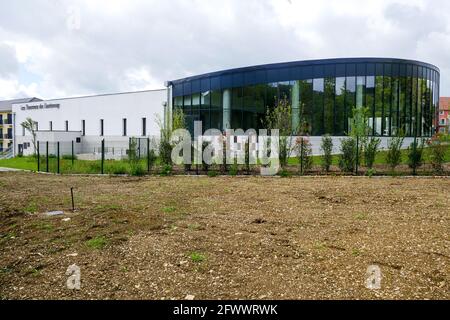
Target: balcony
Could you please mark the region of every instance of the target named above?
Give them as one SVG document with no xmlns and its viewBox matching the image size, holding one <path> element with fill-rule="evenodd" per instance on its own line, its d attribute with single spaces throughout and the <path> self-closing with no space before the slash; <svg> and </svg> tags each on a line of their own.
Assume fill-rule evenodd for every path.
<svg viewBox="0 0 450 320">
<path fill-rule="evenodd" d="M 9 138 L 9 140 L 13 139 L 12 136 L 13 135 L 5 134 L 0 134 L 0 140 L 4 140 L 2 139 L 8 140 Z"/>
</svg>

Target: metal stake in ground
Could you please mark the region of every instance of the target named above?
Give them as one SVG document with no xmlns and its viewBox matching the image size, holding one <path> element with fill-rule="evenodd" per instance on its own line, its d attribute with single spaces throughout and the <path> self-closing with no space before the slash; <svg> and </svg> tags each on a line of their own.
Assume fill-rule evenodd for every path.
<svg viewBox="0 0 450 320">
<path fill-rule="evenodd" d="M 71 189 L 71 197 L 72 205 L 72 209 L 73 213 L 75 211 L 74 202 L 73 187 L 69 188 Z"/>
</svg>

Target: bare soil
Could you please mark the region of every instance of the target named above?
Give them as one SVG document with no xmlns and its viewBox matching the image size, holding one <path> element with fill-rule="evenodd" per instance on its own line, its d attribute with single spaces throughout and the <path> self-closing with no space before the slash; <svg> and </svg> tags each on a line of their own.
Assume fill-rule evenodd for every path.
<svg viewBox="0 0 450 320">
<path fill-rule="evenodd" d="M 0 180 L 0 299 L 182 299 L 189 295 L 202 299 L 450 299 L 450 294 L 450 178 L 293 177 L 289 178 L 237 177 L 107 177 L 63 176 L 15 172 L 1 172 Z M 381 290 L 372 290 L 365 288 L 366 272 L 369 265 L 378 265 L 382 271 Z M 68 290 L 66 270 L 73 263 L 81 267 L 81 290 Z M 71 212 L 70 187 L 74 188 L 76 212 Z M 44 213 L 53 210 L 64 210 L 65 215 L 48 217 Z"/>
</svg>

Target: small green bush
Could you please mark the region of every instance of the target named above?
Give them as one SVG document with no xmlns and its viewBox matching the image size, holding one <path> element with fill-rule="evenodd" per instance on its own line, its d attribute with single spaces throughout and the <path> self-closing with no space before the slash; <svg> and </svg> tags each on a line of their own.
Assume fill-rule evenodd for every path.
<svg viewBox="0 0 450 320">
<path fill-rule="evenodd" d="M 312 149 L 311 144 L 307 138 L 298 138 L 295 145 L 299 166 L 300 173 L 302 174 L 306 172 L 311 169 L 313 161 L 312 154 Z"/>
<path fill-rule="evenodd" d="M 145 175 L 146 171 L 143 166 L 140 162 L 130 162 L 130 174 L 133 176 L 141 176 Z"/>
<path fill-rule="evenodd" d="M 156 162 L 157 158 L 155 151 L 152 149 L 151 148 L 148 152 L 148 157 L 147 162 L 148 160 L 148 166 L 149 170 L 152 170 Z"/>
<path fill-rule="evenodd" d="M 160 175 L 163 176 L 168 176 L 172 174 L 172 170 L 173 170 L 172 166 L 168 164 L 167 164 L 163 166 L 160 172 Z"/>
<path fill-rule="evenodd" d="M 428 141 L 429 148 L 429 157 L 433 168 L 436 174 L 441 174 L 444 170 L 443 165 L 445 161 L 446 151 L 447 153 L 448 145 L 446 140 L 446 136 L 442 134 L 438 134 L 433 137 Z"/>
<path fill-rule="evenodd" d="M 368 138 L 364 143 L 364 158 L 366 167 L 370 169 L 372 168 L 375 161 L 376 155 L 378 151 L 379 146 L 381 142 L 381 139 L 377 138 Z"/>
<path fill-rule="evenodd" d="M 401 150 L 402 144 L 403 146 L 404 137 L 400 132 L 398 135 L 392 138 L 388 141 L 388 150 L 386 154 L 386 161 L 387 163 L 390 167 L 393 172 L 397 166 L 401 163 L 401 154 L 402 156 Z"/>
<path fill-rule="evenodd" d="M 105 164 L 105 168 L 104 169 L 105 173 L 110 174 L 115 174 L 117 175 L 122 174 L 126 174 L 128 173 L 128 169 L 124 162 L 116 162 L 118 163 L 113 162 L 109 162 Z"/>
<path fill-rule="evenodd" d="M 279 172 L 279 176 L 281 177 L 285 177 L 283 178 L 289 177 L 291 176 L 290 172 L 285 169 L 283 169 Z"/>
<path fill-rule="evenodd" d="M 374 168 L 369 168 L 366 173 L 366 176 L 371 177 L 374 175 L 375 175 L 376 171 Z"/>
<path fill-rule="evenodd" d="M 321 147 L 322 153 L 323 151 L 323 156 L 321 157 L 322 167 L 326 172 L 329 172 L 331 164 L 332 164 L 332 155 L 333 145 L 332 138 L 328 135 L 324 135 L 323 137 L 322 135 Z"/>
<path fill-rule="evenodd" d="M 159 146 L 159 151 L 161 162 L 166 165 L 171 165 L 172 163 L 171 155 L 172 151 L 172 147 L 170 143 L 171 142 L 166 139 L 162 139 Z"/>
<path fill-rule="evenodd" d="M 218 172 L 215 170 L 212 170 L 208 171 L 208 176 L 210 177 L 214 177 L 218 176 Z"/>
<path fill-rule="evenodd" d="M 229 166 L 229 175 L 234 176 L 236 176 L 238 173 L 238 166 L 237 161 L 235 158 L 233 164 Z"/>
<path fill-rule="evenodd" d="M 356 139 L 352 137 L 348 137 L 341 140 L 341 144 L 340 149 L 341 153 L 339 157 L 339 168 L 343 171 L 349 173 L 349 172 L 353 172 L 355 168 L 356 158 Z"/>
<path fill-rule="evenodd" d="M 419 145 L 419 141 L 416 140 L 412 142 L 408 148 L 408 166 L 415 171 L 418 168 L 423 164 L 423 154 L 424 144 L 423 139 Z"/>
<path fill-rule="evenodd" d="M 66 155 L 62 155 L 62 159 L 66 160 L 70 160 L 74 159 L 72 160 L 77 160 L 77 156 L 75 155 L 72 156 L 71 154 L 64 154 Z"/>
</svg>

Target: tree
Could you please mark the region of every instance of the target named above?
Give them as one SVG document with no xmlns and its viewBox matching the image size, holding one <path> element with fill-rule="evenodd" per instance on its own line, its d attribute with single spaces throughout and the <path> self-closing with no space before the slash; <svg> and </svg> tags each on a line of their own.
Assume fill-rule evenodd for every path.
<svg viewBox="0 0 450 320">
<path fill-rule="evenodd" d="M 436 174 L 441 174 L 444 170 L 443 164 L 444 164 L 448 147 L 448 136 L 441 134 L 437 134 L 432 137 L 427 143 L 429 147 L 429 156 L 432 166 Z"/>
<path fill-rule="evenodd" d="M 413 173 L 415 176 L 416 172 L 416 169 L 420 167 L 423 163 L 423 156 L 424 142 L 422 139 L 421 143 L 419 143 L 416 138 L 410 145 L 408 149 L 408 164 L 411 169 L 413 169 Z"/>
<path fill-rule="evenodd" d="M 30 133 L 32 137 L 32 141 L 33 147 L 34 148 L 33 155 L 37 154 L 36 153 L 37 148 L 36 141 L 36 123 L 32 118 L 28 117 L 25 121 L 21 123 L 21 125 L 24 129 Z"/>
<path fill-rule="evenodd" d="M 399 131 L 396 136 L 395 136 L 388 141 L 388 150 L 386 156 L 386 161 L 390 167 L 392 171 L 401 163 L 401 148 L 403 144 L 404 138 L 403 132 L 400 129 Z"/>
<path fill-rule="evenodd" d="M 159 148 L 159 153 L 162 163 L 167 165 L 171 165 L 172 163 L 171 155 L 173 146 L 171 142 L 171 136 L 174 131 L 178 129 L 185 129 L 186 125 L 185 120 L 185 116 L 181 108 L 176 108 L 173 113 L 172 118 L 172 125 L 165 125 L 162 119 L 158 115 L 156 118 L 156 122 L 160 129 L 161 137 Z"/>
<path fill-rule="evenodd" d="M 286 166 L 291 154 L 293 150 L 292 141 L 292 137 L 298 133 L 298 128 L 294 128 L 292 122 L 292 110 L 291 106 L 286 98 L 285 98 L 278 101 L 278 105 L 273 108 L 268 108 L 265 118 L 263 122 L 266 128 L 271 130 L 275 129 L 279 129 L 279 160 L 282 167 Z"/>
<path fill-rule="evenodd" d="M 297 155 L 299 163 L 300 174 L 304 174 L 306 172 L 310 169 L 311 169 L 313 163 L 312 154 L 312 148 L 311 144 L 307 138 L 299 137 L 296 140 L 296 144 L 295 146 L 297 150 Z"/>
<path fill-rule="evenodd" d="M 323 135 L 322 138 L 321 144 L 321 148 L 323 152 L 322 161 L 322 165 L 323 169 L 327 172 L 329 172 L 331 164 L 332 164 L 332 157 L 333 143 L 332 138 L 328 135 Z"/>
</svg>

